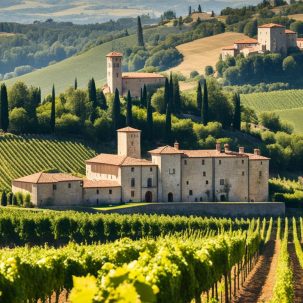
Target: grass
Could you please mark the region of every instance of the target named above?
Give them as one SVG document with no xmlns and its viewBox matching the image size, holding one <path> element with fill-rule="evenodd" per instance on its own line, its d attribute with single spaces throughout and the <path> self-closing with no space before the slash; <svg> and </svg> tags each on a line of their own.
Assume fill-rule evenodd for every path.
<svg viewBox="0 0 303 303">
<path fill-rule="evenodd" d="M 141 206 L 155 204 L 157 203 L 149 203 L 143 202 L 139 202 L 137 203 L 129 203 L 122 205 L 112 205 L 99 207 L 95 207 L 92 209 L 99 211 L 107 211 L 121 209 L 136 207 Z"/>
<path fill-rule="evenodd" d="M 286 109 L 288 110 L 279 111 L 275 111 L 280 117 L 281 119 L 290 123 L 294 126 L 294 132 L 297 133 L 303 133 L 303 106 L 302 108 Z"/>
<path fill-rule="evenodd" d="M 225 33 L 209 37 L 198 39 L 194 41 L 177 46 L 177 48 L 182 54 L 184 58 L 182 62 L 177 66 L 171 69 L 173 71 L 178 71 L 185 75 L 185 76 L 189 76 L 191 72 L 195 70 L 203 74 L 206 66 L 208 65 L 215 66 L 220 57 L 221 49 L 225 46 L 229 46 L 233 44 L 235 40 L 246 38 L 248 37 L 243 34 L 238 33 L 230 32 Z"/>
</svg>

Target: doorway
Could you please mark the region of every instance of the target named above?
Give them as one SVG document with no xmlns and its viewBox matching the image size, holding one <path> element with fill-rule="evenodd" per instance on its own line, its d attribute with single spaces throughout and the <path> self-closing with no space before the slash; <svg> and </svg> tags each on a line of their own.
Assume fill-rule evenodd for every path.
<svg viewBox="0 0 303 303">
<path fill-rule="evenodd" d="M 169 193 L 168 196 L 168 202 L 173 202 L 173 193 Z"/>
<path fill-rule="evenodd" d="M 147 191 L 145 195 L 145 201 L 148 202 L 152 202 L 152 192 L 151 191 Z"/>
</svg>

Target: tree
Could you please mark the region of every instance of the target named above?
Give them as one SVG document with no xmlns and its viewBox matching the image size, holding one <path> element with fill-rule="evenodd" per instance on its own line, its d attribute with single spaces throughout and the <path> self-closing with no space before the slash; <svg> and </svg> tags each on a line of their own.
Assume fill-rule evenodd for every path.
<svg viewBox="0 0 303 303">
<path fill-rule="evenodd" d="M 10 131 L 16 133 L 25 133 L 29 131 L 30 130 L 30 126 L 29 117 L 25 109 L 23 108 L 15 108 L 10 112 L 9 117 L 10 124 L 9 127 Z"/>
<path fill-rule="evenodd" d="M 180 113 L 181 109 L 181 97 L 180 92 L 179 81 L 177 77 L 175 77 L 174 82 L 174 99 L 175 111 L 176 113 Z"/>
<path fill-rule="evenodd" d="M 108 106 L 107 105 L 107 101 L 102 89 L 101 90 L 97 90 L 97 101 L 99 105 L 102 110 L 107 110 Z"/>
<path fill-rule="evenodd" d="M 150 140 L 154 139 L 153 138 L 153 112 L 151 102 L 151 96 L 148 96 L 147 107 L 147 138 Z"/>
<path fill-rule="evenodd" d="M 208 96 L 208 92 L 207 83 L 205 79 L 204 84 L 203 94 L 202 109 L 202 123 L 206 126 L 209 121 L 209 111 Z"/>
<path fill-rule="evenodd" d="M 138 16 L 137 21 L 137 36 L 138 46 L 143 47 L 144 47 L 144 42 L 143 31 L 142 27 L 141 20 L 140 16 Z"/>
<path fill-rule="evenodd" d="M 188 15 L 191 16 L 192 14 L 192 8 L 193 7 L 189 6 L 189 11 Z"/>
<path fill-rule="evenodd" d="M 234 113 L 233 124 L 233 128 L 240 131 L 241 129 L 241 105 L 240 96 L 239 94 L 235 94 L 233 99 L 234 103 Z"/>
<path fill-rule="evenodd" d="M 197 109 L 199 113 L 199 115 L 201 114 L 202 106 L 202 102 L 203 98 L 202 94 L 201 85 L 200 81 L 198 81 L 197 94 L 195 95 L 197 95 L 196 99 L 197 97 L 196 101 L 197 105 Z"/>
<path fill-rule="evenodd" d="M 251 21 L 247 22 L 244 28 L 244 34 L 249 35 L 247 36 L 253 37 L 257 35 L 258 27 L 258 25 L 257 20 L 253 20 L 255 21 Z"/>
<path fill-rule="evenodd" d="M 1 85 L 0 98 L 0 128 L 5 132 L 7 132 L 9 124 L 9 117 L 8 104 L 8 100 L 7 89 L 5 84 L 3 84 Z"/>
<path fill-rule="evenodd" d="M 200 3 L 198 6 L 198 12 L 201 13 L 202 13 L 202 9 Z"/>
<path fill-rule="evenodd" d="M 3 191 L 1 197 L 1 205 L 3 206 L 7 206 L 7 195 L 5 191 Z"/>
<path fill-rule="evenodd" d="M 141 105 L 142 107 L 146 107 L 147 105 L 147 89 L 145 83 L 142 91 Z"/>
<path fill-rule="evenodd" d="M 95 82 L 93 77 L 89 82 L 88 85 L 88 90 L 89 100 L 92 104 L 92 112 L 90 118 L 90 119 L 93 124 L 98 115 L 97 110 L 97 105 L 98 107 L 97 100 L 97 94 Z"/>
<path fill-rule="evenodd" d="M 166 77 L 165 81 L 164 92 L 164 96 L 165 106 L 167 110 L 167 104 L 170 103 L 170 87 L 168 79 Z"/>
<path fill-rule="evenodd" d="M 175 112 L 174 95 L 173 77 L 172 72 L 170 73 L 169 88 L 169 102 L 171 106 L 171 110 L 174 114 Z"/>
<path fill-rule="evenodd" d="M 77 90 L 78 86 L 77 78 L 76 76 L 74 83 L 74 89 Z"/>
<path fill-rule="evenodd" d="M 212 66 L 206 66 L 205 69 L 205 74 L 206 76 L 210 76 L 214 74 L 214 70 Z"/>
<path fill-rule="evenodd" d="M 116 130 L 120 128 L 122 123 L 121 122 L 121 111 L 120 98 L 118 89 L 116 89 L 115 92 L 114 100 L 113 104 L 112 113 L 112 118 L 113 126 L 114 130 Z"/>
<path fill-rule="evenodd" d="M 133 125 L 132 112 L 132 99 L 131 95 L 130 90 L 128 90 L 127 99 L 127 107 L 126 120 L 126 124 L 127 126 L 131 126 Z"/>
<path fill-rule="evenodd" d="M 54 134 L 55 130 L 55 126 L 56 122 L 55 124 L 56 115 L 55 110 L 56 112 L 55 96 L 55 86 L 53 85 L 52 89 L 51 106 L 51 115 L 50 122 L 51 130 Z"/>
<path fill-rule="evenodd" d="M 165 139 L 167 143 L 170 143 L 171 139 L 171 130 L 172 126 L 171 119 L 171 106 L 169 102 L 167 105 L 166 113 L 165 128 Z"/>
</svg>

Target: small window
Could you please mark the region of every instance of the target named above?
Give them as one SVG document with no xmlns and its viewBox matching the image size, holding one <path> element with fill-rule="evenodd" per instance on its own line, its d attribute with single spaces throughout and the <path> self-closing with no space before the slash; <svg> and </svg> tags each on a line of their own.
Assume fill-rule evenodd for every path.
<svg viewBox="0 0 303 303">
<path fill-rule="evenodd" d="M 206 176 L 206 172 L 204 170 L 203 175 L 205 178 Z"/>
<path fill-rule="evenodd" d="M 202 160 L 202 165 L 205 165 L 205 160 Z"/>
<path fill-rule="evenodd" d="M 109 192 L 110 196 L 112 194 L 112 190 L 110 188 Z"/>
<path fill-rule="evenodd" d="M 68 188 L 71 188 L 71 183 L 68 183 Z"/>
<path fill-rule="evenodd" d="M 99 195 L 99 190 L 96 190 L 96 194 Z"/>
<path fill-rule="evenodd" d="M 184 160 L 184 165 L 187 165 L 187 160 Z"/>
<path fill-rule="evenodd" d="M 131 140 L 131 146 L 135 145 L 134 144 L 133 140 L 132 142 Z"/>
<path fill-rule="evenodd" d="M 186 181 L 186 184 L 189 185 L 189 181 Z"/>
<path fill-rule="evenodd" d="M 189 190 L 189 195 L 192 196 L 193 195 L 193 191 L 191 190 Z"/>
<path fill-rule="evenodd" d="M 243 170 L 242 172 L 242 176 L 245 176 L 245 172 Z"/>
<path fill-rule="evenodd" d="M 148 188 L 152 187 L 152 178 L 148 178 L 147 181 L 147 187 L 150 187 Z"/>
<path fill-rule="evenodd" d="M 262 171 L 259 171 L 259 177 L 262 177 Z"/>
<path fill-rule="evenodd" d="M 220 179 L 220 185 L 224 185 L 225 184 L 225 180 L 224 179 Z"/>
<path fill-rule="evenodd" d="M 154 171 L 153 170 L 152 166 L 151 168 L 150 166 L 150 172 Z"/>
<path fill-rule="evenodd" d="M 206 179 L 206 185 L 210 184 L 209 183 L 208 179 L 207 181 Z"/>
<path fill-rule="evenodd" d="M 246 163 L 244 162 L 246 161 L 242 160 L 242 164 Z"/>
<path fill-rule="evenodd" d="M 53 184 L 53 190 L 57 190 L 57 185 L 55 184 Z"/>
<path fill-rule="evenodd" d="M 200 198 L 200 202 L 203 202 L 203 198 L 201 196 Z"/>
<path fill-rule="evenodd" d="M 131 197 L 134 197 L 135 195 L 135 191 L 131 191 Z"/>
<path fill-rule="evenodd" d="M 222 161 L 220 159 L 219 161 L 219 165 L 221 165 Z"/>
<path fill-rule="evenodd" d="M 174 173 L 175 175 L 175 169 L 169 169 L 169 174 L 173 175 Z"/>
<path fill-rule="evenodd" d="M 131 167 L 131 172 L 134 172 L 135 168 L 133 167 Z"/>
<path fill-rule="evenodd" d="M 131 187 L 135 187 L 135 178 L 132 178 L 131 181 Z"/>
<path fill-rule="evenodd" d="M 116 75 L 117 79 L 119 76 L 118 72 Z"/>
<path fill-rule="evenodd" d="M 263 162 L 261 160 L 261 165 L 263 165 Z"/>
</svg>

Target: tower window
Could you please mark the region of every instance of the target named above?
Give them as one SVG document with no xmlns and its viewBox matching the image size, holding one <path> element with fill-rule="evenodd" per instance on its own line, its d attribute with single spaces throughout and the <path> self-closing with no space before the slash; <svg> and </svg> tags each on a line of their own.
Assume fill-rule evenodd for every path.
<svg viewBox="0 0 303 303">
<path fill-rule="evenodd" d="M 189 190 L 189 195 L 192 196 L 193 195 L 193 191 L 191 190 Z"/>
<path fill-rule="evenodd" d="M 109 192 L 110 196 L 112 194 L 112 190 L 110 188 Z"/>
<path fill-rule="evenodd" d="M 150 172 L 154 171 L 153 170 L 152 166 L 151 168 L 150 166 Z"/>
<path fill-rule="evenodd" d="M 184 160 L 184 165 L 187 165 L 187 160 Z"/>
<path fill-rule="evenodd" d="M 57 185 L 55 184 L 53 184 L 53 190 L 56 190 L 57 189 Z"/>
<path fill-rule="evenodd" d="M 202 160 L 202 165 L 205 165 L 205 160 Z"/>
<path fill-rule="evenodd" d="M 96 194 L 99 195 L 99 190 L 96 190 Z"/>
<path fill-rule="evenodd" d="M 262 177 L 262 171 L 259 171 L 259 177 Z"/>
<path fill-rule="evenodd" d="M 186 181 L 186 184 L 189 185 L 189 181 Z"/>
<path fill-rule="evenodd" d="M 135 187 L 135 178 L 132 178 L 131 181 L 131 187 Z"/>
<path fill-rule="evenodd" d="M 223 164 L 222 163 L 221 159 L 220 161 L 219 159 L 219 165 Z"/>
<path fill-rule="evenodd" d="M 220 185 L 224 185 L 225 184 L 225 180 L 224 179 L 220 179 Z"/>
<path fill-rule="evenodd" d="M 242 176 L 245 176 L 245 172 L 243 170 L 242 172 Z"/>
<path fill-rule="evenodd" d="M 244 164 L 244 160 L 242 160 L 242 164 Z"/>
<path fill-rule="evenodd" d="M 131 197 L 134 197 L 135 196 L 135 192 L 133 191 L 131 191 Z"/>
<path fill-rule="evenodd" d="M 71 183 L 68 183 L 68 188 L 71 188 Z"/>
<path fill-rule="evenodd" d="M 204 170 L 203 174 L 204 178 L 206 176 L 206 172 Z"/>
<path fill-rule="evenodd" d="M 207 181 L 206 179 L 206 185 L 210 184 L 209 183 L 208 179 Z"/>
<path fill-rule="evenodd" d="M 148 178 L 147 181 L 147 187 L 150 187 L 148 188 L 152 187 L 152 178 Z"/>
<path fill-rule="evenodd" d="M 134 172 L 135 168 L 133 167 L 131 167 L 131 172 Z"/>
</svg>

